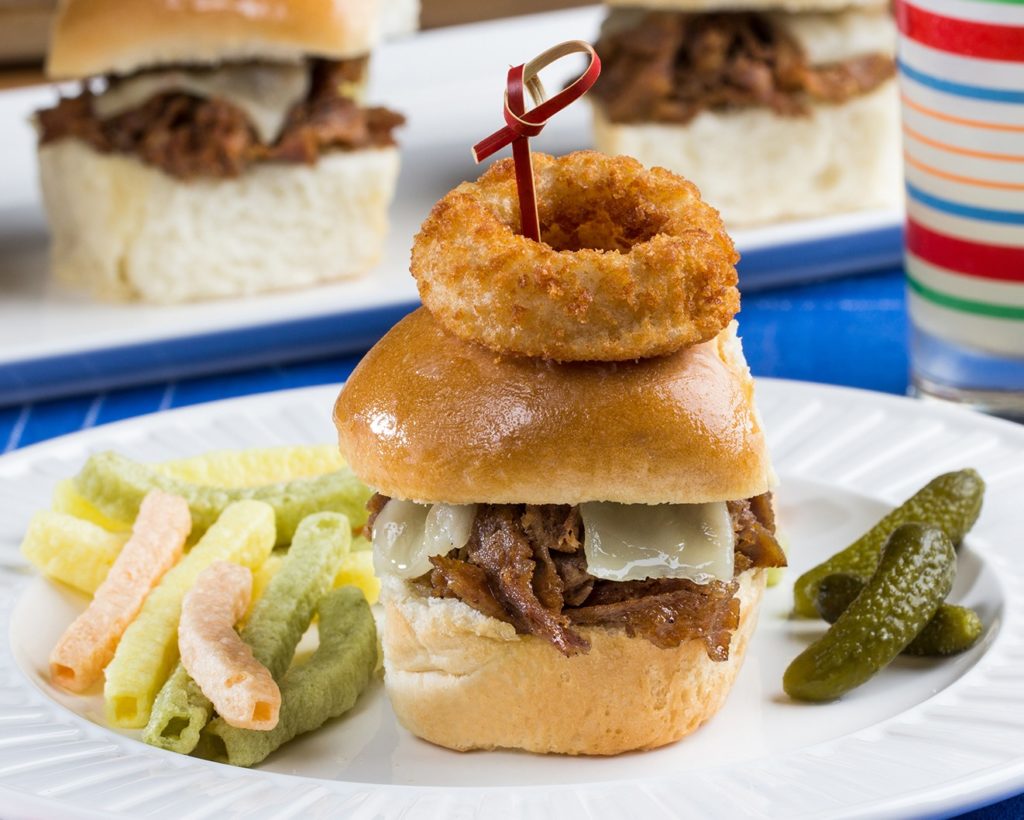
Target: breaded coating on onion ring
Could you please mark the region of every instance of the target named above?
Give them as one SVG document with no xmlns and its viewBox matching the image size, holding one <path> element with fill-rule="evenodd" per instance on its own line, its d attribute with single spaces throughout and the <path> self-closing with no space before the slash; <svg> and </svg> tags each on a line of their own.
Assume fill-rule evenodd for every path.
<svg viewBox="0 0 1024 820">
<path fill-rule="evenodd" d="M 414 241 L 411 266 L 424 304 L 445 328 L 460 338 L 477 341 L 496 351 L 567 361 L 596 360 L 614 361 L 661 355 L 711 339 L 728 324 L 740 308 L 735 263 L 740 259 L 715 210 L 701 200 L 696 186 L 663 168 L 647 169 L 631 158 L 581 151 L 559 158 L 533 153 L 542 243 L 519 235 L 519 213 L 513 160 L 496 161 L 476 182 L 461 183 L 435 205 Z"/>
</svg>

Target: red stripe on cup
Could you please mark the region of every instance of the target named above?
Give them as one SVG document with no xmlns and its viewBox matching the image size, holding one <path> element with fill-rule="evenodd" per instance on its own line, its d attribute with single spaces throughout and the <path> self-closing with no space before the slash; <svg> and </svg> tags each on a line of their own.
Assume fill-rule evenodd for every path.
<svg viewBox="0 0 1024 820">
<path fill-rule="evenodd" d="M 1024 27 L 977 22 L 942 16 L 922 9 L 903 0 L 898 0 L 896 7 L 896 17 L 901 32 L 907 37 L 926 46 L 947 52 L 983 59 L 1024 62 Z"/>
<path fill-rule="evenodd" d="M 909 251 L 925 261 L 961 274 L 985 279 L 1024 283 L 1024 248 L 974 242 L 936 232 L 909 217 L 906 224 L 906 246 Z"/>
</svg>

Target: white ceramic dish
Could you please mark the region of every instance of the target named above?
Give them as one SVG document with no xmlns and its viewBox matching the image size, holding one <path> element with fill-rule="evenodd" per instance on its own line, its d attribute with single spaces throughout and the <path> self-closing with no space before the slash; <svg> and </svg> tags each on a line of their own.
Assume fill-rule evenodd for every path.
<svg viewBox="0 0 1024 820">
<path fill-rule="evenodd" d="M 480 174 L 470 158 L 470 145 L 501 126 L 501 96 L 508 64 L 524 61 L 560 40 L 595 36 L 603 12 L 595 7 L 438 30 L 384 45 L 375 53 L 369 99 L 405 112 L 410 122 L 398 133 L 404 155 L 389 240 L 383 262 L 366 278 L 303 291 L 177 307 L 102 304 L 51 282 L 47 274 L 47 231 L 38 191 L 31 112 L 55 101 L 56 90 L 45 87 L 0 93 L 0 318 L 0 404 L 18 403 L 64 393 L 90 392 L 130 383 L 159 381 L 274 361 L 365 349 L 419 300 L 407 263 L 413 237 L 434 202 L 457 183 Z M 866 212 L 734 233 L 745 260 L 740 264 L 744 292 L 783 283 L 894 266 L 899 263 L 901 213 Z M 562 153 L 590 145 L 589 113 L 583 103 L 561 113 L 534 143 L 535 150 Z M 574 68 L 570 60 L 545 72 L 547 86 L 555 90 Z"/>
<path fill-rule="evenodd" d="M 257 770 L 241 770 L 162 752 L 101 726 L 98 696 L 80 698 L 56 692 L 45 680 L 46 655 L 62 629 L 84 604 L 82 597 L 34 576 L 16 550 L 31 511 L 45 506 L 54 480 L 74 472 L 88 453 L 112 447 L 141 460 L 159 460 L 223 448 L 332 440 L 330 409 L 336 389 L 314 388 L 225 401 L 149 416 L 61 438 L 0 458 L 0 815 L 13 816 L 431 818 L 439 817 L 668 818 L 680 813 L 704 817 L 812 817 L 945 815 L 1024 790 L 1024 585 L 1018 526 L 1024 470 L 1024 428 L 958 410 L 849 389 L 767 380 L 759 382 L 759 398 L 782 483 L 778 496 L 779 519 L 790 541 L 792 566 L 782 584 L 769 591 L 745 666 L 723 712 L 693 736 L 662 750 L 607 759 L 541 757 L 507 752 L 458 754 L 419 741 L 397 725 L 379 683 L 366 693 L 351 714 L 286 747 Z M 852 540 L 886 510 L 937 473 L 969 465 L 977 467 L 989 484 L 983 513 L 961 554 L 954 598 L 977 608 L 988 630 L 981 644 L 965 655 L 941 662 L 901 659 L 876 679 L 835 704 L 818 706 L 791 703 L 780 690 L 785 664 L 822 629 L 820 623 L 787 619 L 796 574 Z"/>
</svg>

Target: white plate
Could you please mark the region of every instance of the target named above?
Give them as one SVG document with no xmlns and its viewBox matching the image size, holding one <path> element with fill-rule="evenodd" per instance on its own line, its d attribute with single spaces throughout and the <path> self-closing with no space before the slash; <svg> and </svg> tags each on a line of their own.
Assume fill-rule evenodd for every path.
<svg viewBox="0 0 1024 820">
<path fill-rule="evenodd" d="M 480 174 L 470 159 L 470 145 L 501 126 L 501 98 L 507 65 L 523 61 L 562 39 L 594 37 L 603 11 L 590 8 L 438 30 L 384 45 L 375 53 L 369 98 L 406 113 L 410 124 L 399 132 L 403 158 L 389 241 L 381 265 L 366 278 L 297 292 L 174 307 L 100 304 L 51 282 L 47 274 L 47 231 L 39 197 L 31 112 L 56 100 L 55 89 L 43 87 L 0 94 L 0 335 L 0 404 L 28 401 L 61 393 L 93 391 L 140 381 L 156 381 L 286 359 L 365 349 L 419 300 L 408 266 L 412 238 L 434 202 L 457 183 Z M 900 262 L 900 213 L 873 211 L 734 233 L 745 259 L 741 264 L 744 292 L 781 283 L 895 266 Z M 534 144 L 535 149 L 558 154 L 591 145 L 587 107 L 580 103 L 559 114 Z M 574 68 L 571 60 L 544 73 L 548 88 L 556 89 Z"/>
<path fill-rule="evenodd" d="M 240 770 L 155 750 L 91 721 L 99 700 L 57 693 L 45 680 L 47 652 L 84 599 L 33 576 L 15 551 L 29 514 L 46 505 L 53 481 L 74 472 L 89 452 L 113 447 L 142 460 L 168 459 L 211 449 L 333 440 L 330 411 L 336 389 L 316 388 L 227 401 L 145 417 L 61 438 L 0 458 L 0 792 L 0 803 L 37 814 L 174 817 L 435 817 L 668 818 L 681 812 L 706 818 L 941 815 L 1024 790 L 1024 586 L 1019 525 L 1024 477 L 1024 428 L 958 410 L 848 389 L 764 379 L 758 391 L 782 485 L 778 497 L 780 523 L 791 542 L 792 568 L 783 584 L 769 591 L 746 663 L 724 710 L 697 734 L 665 749 L 607 759 L 542 757 L 513 753 L 452 753 L 419 741 L 398 726 L 378 683 L 351 714 L 284 748 L 256 771 Z M 876 679 L 835 704 L 819 706 L 790 703 L 780 689 L 782 670 L 822 625 L 787 620 L 795 575 L 849 542 L 887 509 L 938 473 L 968 465 L 978 468 L 989 484 L 983 514 L 962 551 L 954 598 L 977 608 L 988 630 L 982 644 L 963 656 L 941 662 L 901 659 Z"/>
</svg>

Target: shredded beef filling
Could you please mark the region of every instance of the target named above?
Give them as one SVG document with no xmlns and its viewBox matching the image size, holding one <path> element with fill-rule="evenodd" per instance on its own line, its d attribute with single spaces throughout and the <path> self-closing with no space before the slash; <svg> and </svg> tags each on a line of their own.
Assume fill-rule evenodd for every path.
<svg viewBox="0 0 1024 820">
<path fill-rule="evenodd" d="M 592 91 L 602 102 L 607 116 L 614 122 L 628 123 L 645 122 L 686 123 L 703 111 L 765 106 L 782 115 L 795 116 L 807 114 L 809 102 L 841 103 L 875 89 L 895 74 L 895 62 L 889 54 L 868 54 L 825 65 L 810 65 L 800 45 L 783 27 L 765 15 L 750 12 L 698 13 L 650 12 L 632 26 L 606 29 L 596 47 L 602 58 L 603 73 Z"/>
<path fill-rule="evenodd" d="M 578 507 L 563 505 L 480 505 L 466 546 L 447 555 L 430 557 L 434 570 L 419 580 L 436 597 L 456 597 L 485 615 L 511 623 L 519 633 L 541 636 L 568 657 L 589 650 L 589 643 L 574 627 L 595 625 L 622 628 L 628 635 L 645 638 L 660 647 L 669 648 L 690 640 L 701 640 L 711 660 L 726 661 L 732 634 L 740 621 L 736 581 L 698 584 L 686 579 L 654 579 L 613 583 L 588 574 L 583 544 L 583 525 Z M 728 502 L 735 535 L 735 571 L 786 565 L 785 555 L 774 536 L 775 525 L 770 493 L 747 500 Z M 388 498 L 377 494 L 369 501 L 368 533 Z"/>
<path fill-rule="evenodd" d="M 518 632 L 544 637 L 566 656 L 589 650 L 589 643 L 571 629 L 568 617 L 561 610 L 561 585 L 555 572 L 554 583 L 547 585 L 544 580 L 547 576 L 542 562 L 534 559 L 545 548 L 527 536 L 521 522 L 522 508 L 515 505 L 487 506 L 476 517 L 467 550 L 467 561 L 483 569 L 496 599 L 501 603 Z"/>
<path fill-rule="evenodd" d="M 238 176 L 255 163 L 271 161 L 312 164 L 327 150 L 351 150 L 395 144 L 391 131 L 405 121 L 401 115 L 381 107 L 362 107 L 343 92 L 362 70 L 362 60 L 334 61 L 313 61 L 309 96 L 291 109 L 282 132 L 272 145 L 263 144 L 244 112 L 222 98 L 207 99 L 175 91 L 154 96 L 138 107 L 101 121 L 94 112 L 93 95 L 86 87 L 78 97 L 62 98 L 55 107 L 37 112 L 42 144 L 69 137 L 80 139 L 99 152 L 129 154 L 181 180 L 202 177 L 226 178 Z"/>
</svg>

